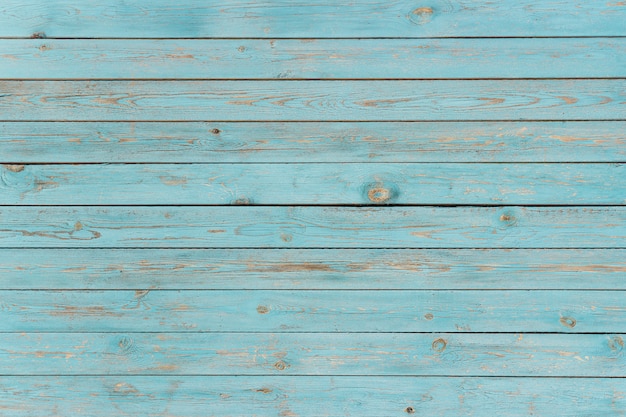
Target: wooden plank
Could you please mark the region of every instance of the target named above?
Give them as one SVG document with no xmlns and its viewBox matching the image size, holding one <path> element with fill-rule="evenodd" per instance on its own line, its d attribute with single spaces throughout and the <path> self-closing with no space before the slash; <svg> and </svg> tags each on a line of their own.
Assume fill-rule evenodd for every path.
<svg viewBox="0 0 626 417">
<path fill-rule="evenodd" d="M 226 333 L 220 334 L 132 333 L 128 334 L 100 333 L 53 333 L 35 334 L 25 333 L 0 343 L 3 375 L 283 375 L 381 375 L 424 376 L 603 376 L 622 377 L 626 376 L 626 364 L 623 360 L 624 335 L 482 334 L 377 334 L 368 333 L 334 334 L 307 333 L 301 334 L 264 334 Z"/>
<path fill-rule="evenodd" d="M 192 121 L 291 121 L 296 120 L 325 121 L 525 120 L 626 120 L 626 79 L 595 79 L 591 80 L 446 80 L 310 81 L 15 81 L 0 81 L 0 116 L 2 121 L 165 121 L 169 120 Z"/>
<path fill-rule="evenodd" d="M 303 248 L 512 248 L 626 248 L 626 208 L 621 207 L 303 207 L 222 206 L 212 207 L 0 207 L 0 248 L 52 247 L 203 248 L 211 247 L 268 248 L 272 247 Z"/>
<path fill-rule="evenodd" d="M 157 378 L 134 376 L 102 376 L 98 377 L 0 377 L 0 401 L 5 412 L 14 417 L 71 415 L 110 416 L 146 416 L 153 417 L 171 415 L 193 417 L 207 417 L 207 409 L 215 416 L 270 416 L 283 417 L 288 415 L 318 417 L 352 415 L 365 417 L 402 416 L 412 412 L 418 415 L 447 416 L 471 415 L 482 416 L 502 415 L 504 409 L 507 417 L 552 416 L 556 409 L 561 417 L 573 417 L 607 415 L 623 415 L 626 411 L 626 380 L 613 378 L 529 378 L 469 377 L 456 378 L 434 377 L 429 378 L 393 377 L 292 377 L 288 376 L 210 377 L 189 377 L 161 376 Z"/>
<path fill-rule="evenodd" d="M 294 291 L 274 290 L 198 291 L 160 291 L 141 289 L 136 291 L 0 291 L 1 311 L 0 331 L 5 332 L 134 332 L 343 332 L 558 332 L 569 333 L 626 332 L 626 311 L 623 291 L 536 290 L 532 292 L 503 290 L 481 291 L 466 290 L 460 291 L 367 290 L 333 291 L 324 290 Z"/>
<path fill-rule="evenodd" d="M 196 123 L 88 122 L 80 123 L 66 122 L 0 122 L 1 163 L 34 163 L 127 162 L 144 163 L 157 162 L 200 163 L 276 162 L 460 162 L 626 162 L 626 123 L 622 122 L 401 122 L 380 123 L 374 122 L 350 123 L 253 123 Z"/>
<path fill-rule="evenodd" d="M 626 290 L 626 249 L 567 250 L 542 249 L 526 250 L 462 249 L 425 250 L 359 249 L 324 250 L 270 249 L 264 251 L 243 249 L 187 250 L 136 249 L 132 250 L 90 249 L 4 249 L 0 266 L 1 290 L 36 289 L 218 289 L 227 290 L 250 289 L 344 289 L 378 290 L 385 289 L 420 290 L 481 289 Z"/>
<path fill-rule="evenodd" d="M 379 205 L 394 204 L 417 205 L 487 205 L 491 204 L 530 205 L 566 204 L 571 205 L 621 205 L 626 203 L 626 185 L 622 164 L 418 164 L 331 164 L 327 163 L 307 164 L 279 163 L 275 164 L 237 164 L 79 165 L 4 165 L 0 167 L 0 205 L 195 205 L 357 205 Z"/>
<path fill-rule="evenodd" d="M 406 39 L 292 40 L 203 40 L 196 39 L 176 40 L 78 40 L 26 39 L 0 40 L 0 65 L 3 69 L 0 77 L 4 79 L 274 79 L 294 78 L 298 79 L 447 78 L 469 79 L 482 78 L 573 78 L 626 77 L 626 40 L 619 38 L 552 39 L 548 42 L 540 38 L 520 39 L 451 39 L 417 40 Z"/>
<path fill-rule="evenodd" d="M 265 37 L 269 38 L 292 37 L 435 37 L 586 36 L 622 36 L 626 34 L 623 23 L 626 19 L 626 12 L 621 1 L 602 2 L 549 0 L 498 1 L 457 1 L 433 0 L 424 4 L 400 0 L 367 0 L 351 3 L 334 2 L 327 0 L 306 1 L 280 0 L 261 2 L 250 0 L 227 0 L 217 4 L 200 0 L 182 0 L 174 4 L 167 0 L 154 0 L 147 4 L 141 0 L 116 0 L 101 4 L 88 2 L 77 5 L 67 0 L 41 0 L 25 3 L 20 0 L 4 0 L 0 15 L 0 37 L 27 37 L 32 36 L 106 38 L 150 37 L 163 38 L 224 37 Z"/>
</svg>

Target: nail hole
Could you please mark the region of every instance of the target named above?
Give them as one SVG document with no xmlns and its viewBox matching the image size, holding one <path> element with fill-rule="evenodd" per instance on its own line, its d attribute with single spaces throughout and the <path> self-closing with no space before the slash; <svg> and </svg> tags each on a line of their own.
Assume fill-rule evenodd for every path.
<svg viewBox="0 0 626 417">
<path fill-rule="evenodd" d="M 409 414 L 411 414 L 415 413 L 415 409 L 413 407 L 409 406 L 410 407 L 407 407 L 404 411 Z"/>
<path fill-rule="evenodd" d="M 564 326 L 566 327 L 573 328 L 575 327 L 577 322 L 576 321 L 574 318 L 568 317 L 561 317 L 560 319 L 560 323 Z"/>
<path fill-rule="evenodd" d="M 221 130 L 217 128 L 215 128 L 211 130 L 211 133 L 216 134 L 216 135 L 221 133 Z"/>
<path fill-rule="evenodd" d="M 280 360 L 274 364 L 274 366 L 276 369 L 281 371 L 286 369 L 287 368 L 287 364 L 284 361 Z"/>
</svg>

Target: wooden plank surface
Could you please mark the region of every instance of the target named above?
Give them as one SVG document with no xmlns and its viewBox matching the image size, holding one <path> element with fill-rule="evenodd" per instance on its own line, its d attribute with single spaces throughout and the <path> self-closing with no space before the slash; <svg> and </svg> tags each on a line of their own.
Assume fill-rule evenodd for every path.
<svg viewBox="0 0 626 417">
<path fill-rule="evenodd" d="M 613 378 L 532 378 L 470 377 L 457 378 L 437 377 L 303 377 L 278 376 L 214 377 L 187 376 L 183 377 L 100 376 L 93 377 L 0 377 L 0 398 L 5 412 L 17 417 L 72 415 L 84 414 L 96 417 L 110 416 L 109 411 L 121 416 L 147 416 L 152 417 L 172 415 L 195 417 L 206 417 L 208 408 L 216 416 L 271 416 L 282 417 L 292 415 L 319 417 L 346 415 L 367 417 L 419 415 L 446 416 L 473 415 L 500 415 L 504 409 L 509 417 L 550 416 L 557 410 L 560 417 L 594 417 L 598 415 L 620 415 L 626 407 L 626 380 Z"/>
<path fill-rule="evenodd" d="M 193 248 L 222 247 L 237 248 L 390 248 L 395 247 L 418 248 L 626 248 L 626 208 L 622 207 L 298 207 L 211 206 L 201 207 L 0 207 L 0 248 L 63 247 L 105 248 L 109 247 L 144 248 L 172 247 Z"/>
<path fill-rule="evenodd" d="M 254 249 L 173 250 L 151 249 L 118 250 L 112 249 L 3 249 L 3 261 L 0 265 L 1 289 L 133 289 L 142 288 L 165 289 L 216 289 L 229 290 L 252 289 L 277 289 L 378 290 L 479 289 L 626 290 L 626 249 L 567 250 L 545 249 L 524 250 L 462 249 L 402 250 L 382 249 L 303 249 L 267 249 L 262 252 Z"/>
<path fill-rule="evenodd" d="M 0 162 L 7 164 L 104 162 L 163 163 L 219 162 L 223 163 L 282 162 L 458 162 L 626 162 L 626 122 L 424 122 L 298 123 L 262 122 L 186 122 L 182 123 L 108 122 L 5 122 L 0 124 Z"/>
<path fill-rule="evenodd" d="M 622 205 L 626 203 L 625 168 L 620 164 L 388 164 L 334 164 L 330 163 L 302 164 L 238 164 L 80 165 L 4 165 L 0 167 L 0 205 L 202 205 L 291 205 L 378 205 L 395 204 L 418 205 L 483 205 L 496 204 L 525 205 L 548 204 L 591 205 Z"/>
<path fill-rule="evenodd" d="M 242 0 L 227 0 L 216 4 L 198 0 L 184 0 L 172 3 L 168 0 L 153 0 L 148 4 L 140 0 L 116 0 L 101 4 L 90 2 L 76 4 L 66 0 L 38 0 L 25 3 L 20 0 L 4 0 L 0 15 L 0 37 L 15 37 L 47 36 L 52 37 L 160 38 L 231 37 L 271 38 L 290 37 L 334 38 L 347 37 L 429 37 L 592 36 L 625 36 L 626 11 L 621 1 L 506 0 L 495 3 L 484 0 L 433 0 L 423 3 L 404 0 L 364 0 L 352 3 L 334 2 L 327 0 L 305 1 L 283 0 L 264 1 Z"/>
<path fill-rule="evenodd" d="M 623 291 L 562 291 L 538 290 L 531 292 L 522 290 L 460 291 L 365 290 L 337 291 L 315 290 L 301 291 L 266 290 L 202 291 L 160 291 L 140 289 L 135 291 L 1 291 L 0 331 L 5 332 L 192 332 L 492 332 L 558 332 L 569 333 L 626 332 L 626 311 Z"/>
<path fill-rule="evenodd" d="M 596 79 L 592 80 L 447 80 L 311 81 L 14 81 L 0 81 L 0 121 L 165 121 L 169 120 L 192 121 L 287 121 L 291 120 L 328 121 L 527 120 L 626 120 L 626 79 Z"/>
<path fill-rule="evenodd" d="M 41 39 L 0 40 L 0 78 L 7 79 L 307 79 L 444 78 L 470 79 L 475 78 L 569 78 L 626 77 L 626 68 L 621 58 L 626 52 L 626 40 L 619 38 L 592 38 L 556 39 L 549 42 L 542 38 L 519 39 L 446 39 L 424 40 L 399 39 L 299 40 L 200 40 L 196 39 L 174 40 L 63 40 Z"/>
<path fill-rule="evenodd" d="M 3 375 L 279 375 L 361 375 L 426 376 L 560 376 L 575 377 L 595 375 L 622 377 L 626 376 L 626 363 L 623 359 L 624 335 L 482 334 L 374 334 L 370 333 L 332 334 L 248 334 L 236 333 L 222 334 L 130 333 L 126 334 L 72 333 L 26 334 L 11 336 L 11 341 L 0 342 Z"/>
</svg>

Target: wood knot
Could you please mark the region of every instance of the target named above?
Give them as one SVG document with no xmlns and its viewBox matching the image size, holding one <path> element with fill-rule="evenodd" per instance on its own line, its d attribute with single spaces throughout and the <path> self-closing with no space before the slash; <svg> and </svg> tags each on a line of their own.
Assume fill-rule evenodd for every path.
<svg viewBox="0 0 626 417">
<path fill-rule="evenodd" d="M 570 317 L 561 317 L 560 319 L 560 323 L 564 326 L 569 328 L 573 328 L 575 327 L 577 322 L 576 321 L 574 318 Z"/>
<path fill-rule="evenodd" d="M 12 172 L 18 173 L 23 171 L 25 167 L 24 165 L 3 165 L 5 169 L 6 169 Z"/>
<path fill-rule="evenodd" d="M 280 371 L 281 371 L 285 370 L 288 366 L 284 361 L 280 360 L 274 364 L 274 368 Z"/>
<path fill-rule="evenodd" d="M 429 321 L 432 320 L 433 320 L 434 316 L 432 315 L 434 314 L 428 313 L 424 315 L 424 318 Z"/>
<path fill-rule="evenodd" d="M 217 128 L 215 128 L 211 130 L 211 134 L 212 133 L 216 135 L 217 135 L 221 133 L 221 130 Z"/>
<path fill-rule="evenodd" d="M 269 308 L 267 306 L 259 305 L 256 310 L 260 314 L 267 314 L 269 312 Z"/>
<path fill-rule="evenodd" d="M 447 345 L 447 344 L 446 340 L 442 338 L 439 338 L 432 342 L 432 349 L 437 352 L 442 352 L 446 349 Z"/>
<path fill-rule="evenodd" d="M 234 200 L 232 204 L 235 205 L 250 205 L 252 204 L 252 200 L 246 197 L 241 197 L 235 200 Z"/>
<path fill-rule="evenodd" d="M 280 237 L 282 241 L 287 242 L 291 242 L 293 237 L 292 236 L 291 234 L 287 234 L 283 233 Z"/>
<path fill-rule="evenodd" d="M 382 187 L 375 187 L 377 188 L 373 188 L 368 191 L 368 196 L 369 200 L 375 203 L 383 203 L 389 200 L 391 196 L 391 192 L 387 189 Z"/>
<path fill-rule="evenodd" d="M 273 391 L 272 389 L 265 387 L 258 389 L 255 391 L 258 392 L 266 394 L 272 393 Z"/>
<path fill-rule="evenodd" d="M 404 411 L 409 414 L 411 414 L 415 413 L 415 409 L 413 407 L 409 406 L 410 407 L 406 407 Z"/>
<path fill-rule="evenodd" d="M 410 12 L 409 18 L 413 23 L 421 25 L 430 22 L 434 12 L 431 7 L 419 7 Z"/>
<path fill-rule="evenodd" d="M 246 51 L 246 47 L 244 46 L 239 46 L 237 49 L 238 51 L 242 53 Z"/>
<path fill-rule="evenodd" d="M 47 37 L 45 33 L 43 32 L 36 32 L 32 34 L 31 34 L 30 38 L 33 39 L 43 39 Z"/>
<path fill-rule="evenodd" d="M 624 347 L 624 341 L 622 337 L 618 336 L 614 336 L 608 340 L 608 345 L 611 350 L 616 351 L 621 351 Z"/>
</svg>

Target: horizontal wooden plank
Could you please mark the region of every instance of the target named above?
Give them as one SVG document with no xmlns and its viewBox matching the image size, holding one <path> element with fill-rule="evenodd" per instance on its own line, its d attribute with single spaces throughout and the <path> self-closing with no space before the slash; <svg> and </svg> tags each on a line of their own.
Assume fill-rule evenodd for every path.
<svg viewBox="0 0 626 417">
<path fill-rule="evenodd" d="M 128 332 L 214 332 L 218 331 L 239 332 L 547 332 L 577 333 L 582 332 L 626 332 L 626 311 L 623 291 L 563 291 L 559 290 L 513 291 L 422 291 L 402 290 L 302 291 L 265 290 L 209 291 L 159 291 L 143 289 L 134 291 L 1 291 L 0 332 L 92 332 L 105 331 Z"/>
<path fill-rule="evenodd" d="M 326 163 L 306 164 L 279 163 L 275 164 L 169 164 L 147 165 L 126 164 L 104 165 L 0 165 L 0 205 L 191 205 L 195 204 L 218 205 L 378 205 L 395 204 L 418 205 L 485 205 L 494 204 L 525 205 L 620 205 L 626 203 L 625 167 L 620 164 L 405 164 L 336 164 Z"/>
<path fill-rule="evenodd" d="M 393 248 L 626 248 L 626 207 L 328 207 L 300 207 L 210 206 L 201 207 L 0 207 L 0 247 L 92 247 L 96 248 L 119 247 L 151 248 L 168 247 L 206 248 L 210 247 L 255 248 L 283 247 L 288 248 Z"/>
<path fill-rule="evenodd" d="M 419 415 L 444 416 L 474 415 L 479 416 L 505 415 L 509 417 L 553 416 L 556 409 L 561 417 L 573 417 L 605 415 L 623 415 L 626 411 L 626 380 L 614 378 L 533 378 L 465 377 L 461 378 L 361 377 L 292 377 L 288 376 L 210 377 L 195 376 L 189 377 L 161 376 L 157 378 L 136 376 L 103 376 L 99 377 L 0 377 L 0 399 L 4 412 L 13 417 L 72 415 L 109 416 L 141 416 L 153 417 L 171 415 L 191 417 L 206 417 L 208 409 L 215 416 L 304 416 L 317 417 L 358 415 L 364 417 Z"/>
<path fill-rule="evenodd" d="M 132 250 L 90 249 L 4 249 L 0 272 L 2 278 L 0 289 L 217 289 L 229 290 L 246 289 L 361 289 L 365 290 L 396 289 L 551 289 L 626 290 L 626 251 L 621 249 L 567 250 L 534 249 L 530 250 L 459 249 L 427 250 L 361 249 L 304 250 L 292 249 L 264 250 L 232 249 L 198 250 L 136 249 Z"/>
<path fill-rule="evenodd" d="M 232 375 L 391 375 L 416 376 L 626 376 L 626 363 L 623 359 L 624 335 L 471 334 L 381 334 L 363 333 L 341 334 L 247 334 L 243 333 L 211 334 L 142 333 L 118 334 L 85 333 L 79 334 L 57 333 L 35 334 L 25 333 L 0 342 L 1 374 L 8 375 Z"/>
<path fill-rule="evenodd" d="M 41 0 L 25 3 L 20 0 L 4 0 L 0 16 L 0 36 L 7 37 L 49 36 L 54 37 L 105 37 L 109 38 L 142 37 L 148 38 L 233 37 L 416 37 L 483 36 L 490 37 L 513 36 L 622 36 L 626 34 L 623 23 L 626 19 L 626 12 L 621 1 L 602 2 L 578 0 L 565 2 L 561 0 L 485 1 L 457 1 L 433 0 L 423 3 L 401 0 L 369 0 L 353 2 L 274 0 L 268 3 L 249 0 L 227 0 L 217 4 L 200 0 L 182 0 L 173 4 L 168 0 L 154 0 L 147 4 L 141 0 L 113 0 L 105 4 L 87 3 L 76 4 L 66 0 Z"/>
<path fill-rule="evenodd" d="M 286 121 L 290 120 L 353 121 L 490 120 L 626 120 L 626 79 L 595 79 L 591 80 L 454 80 L 302 81 L 7 81 L 0 81 L 0 115 L 2 121 L 165 121 L 169 120 L 192 121 Z"/>
<path fill-rule="evenodd" d="M 187 122 L 183 123 L 105 122 L 5 122 L 0 124 L 1 163 L 16 163 L 143 162 L 230 163 L 247 162 L 489 162 L 626 162 L 626 122 L 442 122 L 282 123 L 271 122 L 219 123 Z"/>
<path fill-rule="evenodd" d="M 424 40 L 401 39 L 297 40 L 91 40 L 76 40 L 28 39 L 0 40 L 0 65 L 3 69 L 0 78 L 7 79 L 277 79 L 289 78 L 312 79 L 430 78 L 571 78 L 626 77 L 626 40 L 620 38 L 590 39 L 527 39 L 448 39 Z"/>
</svg>

